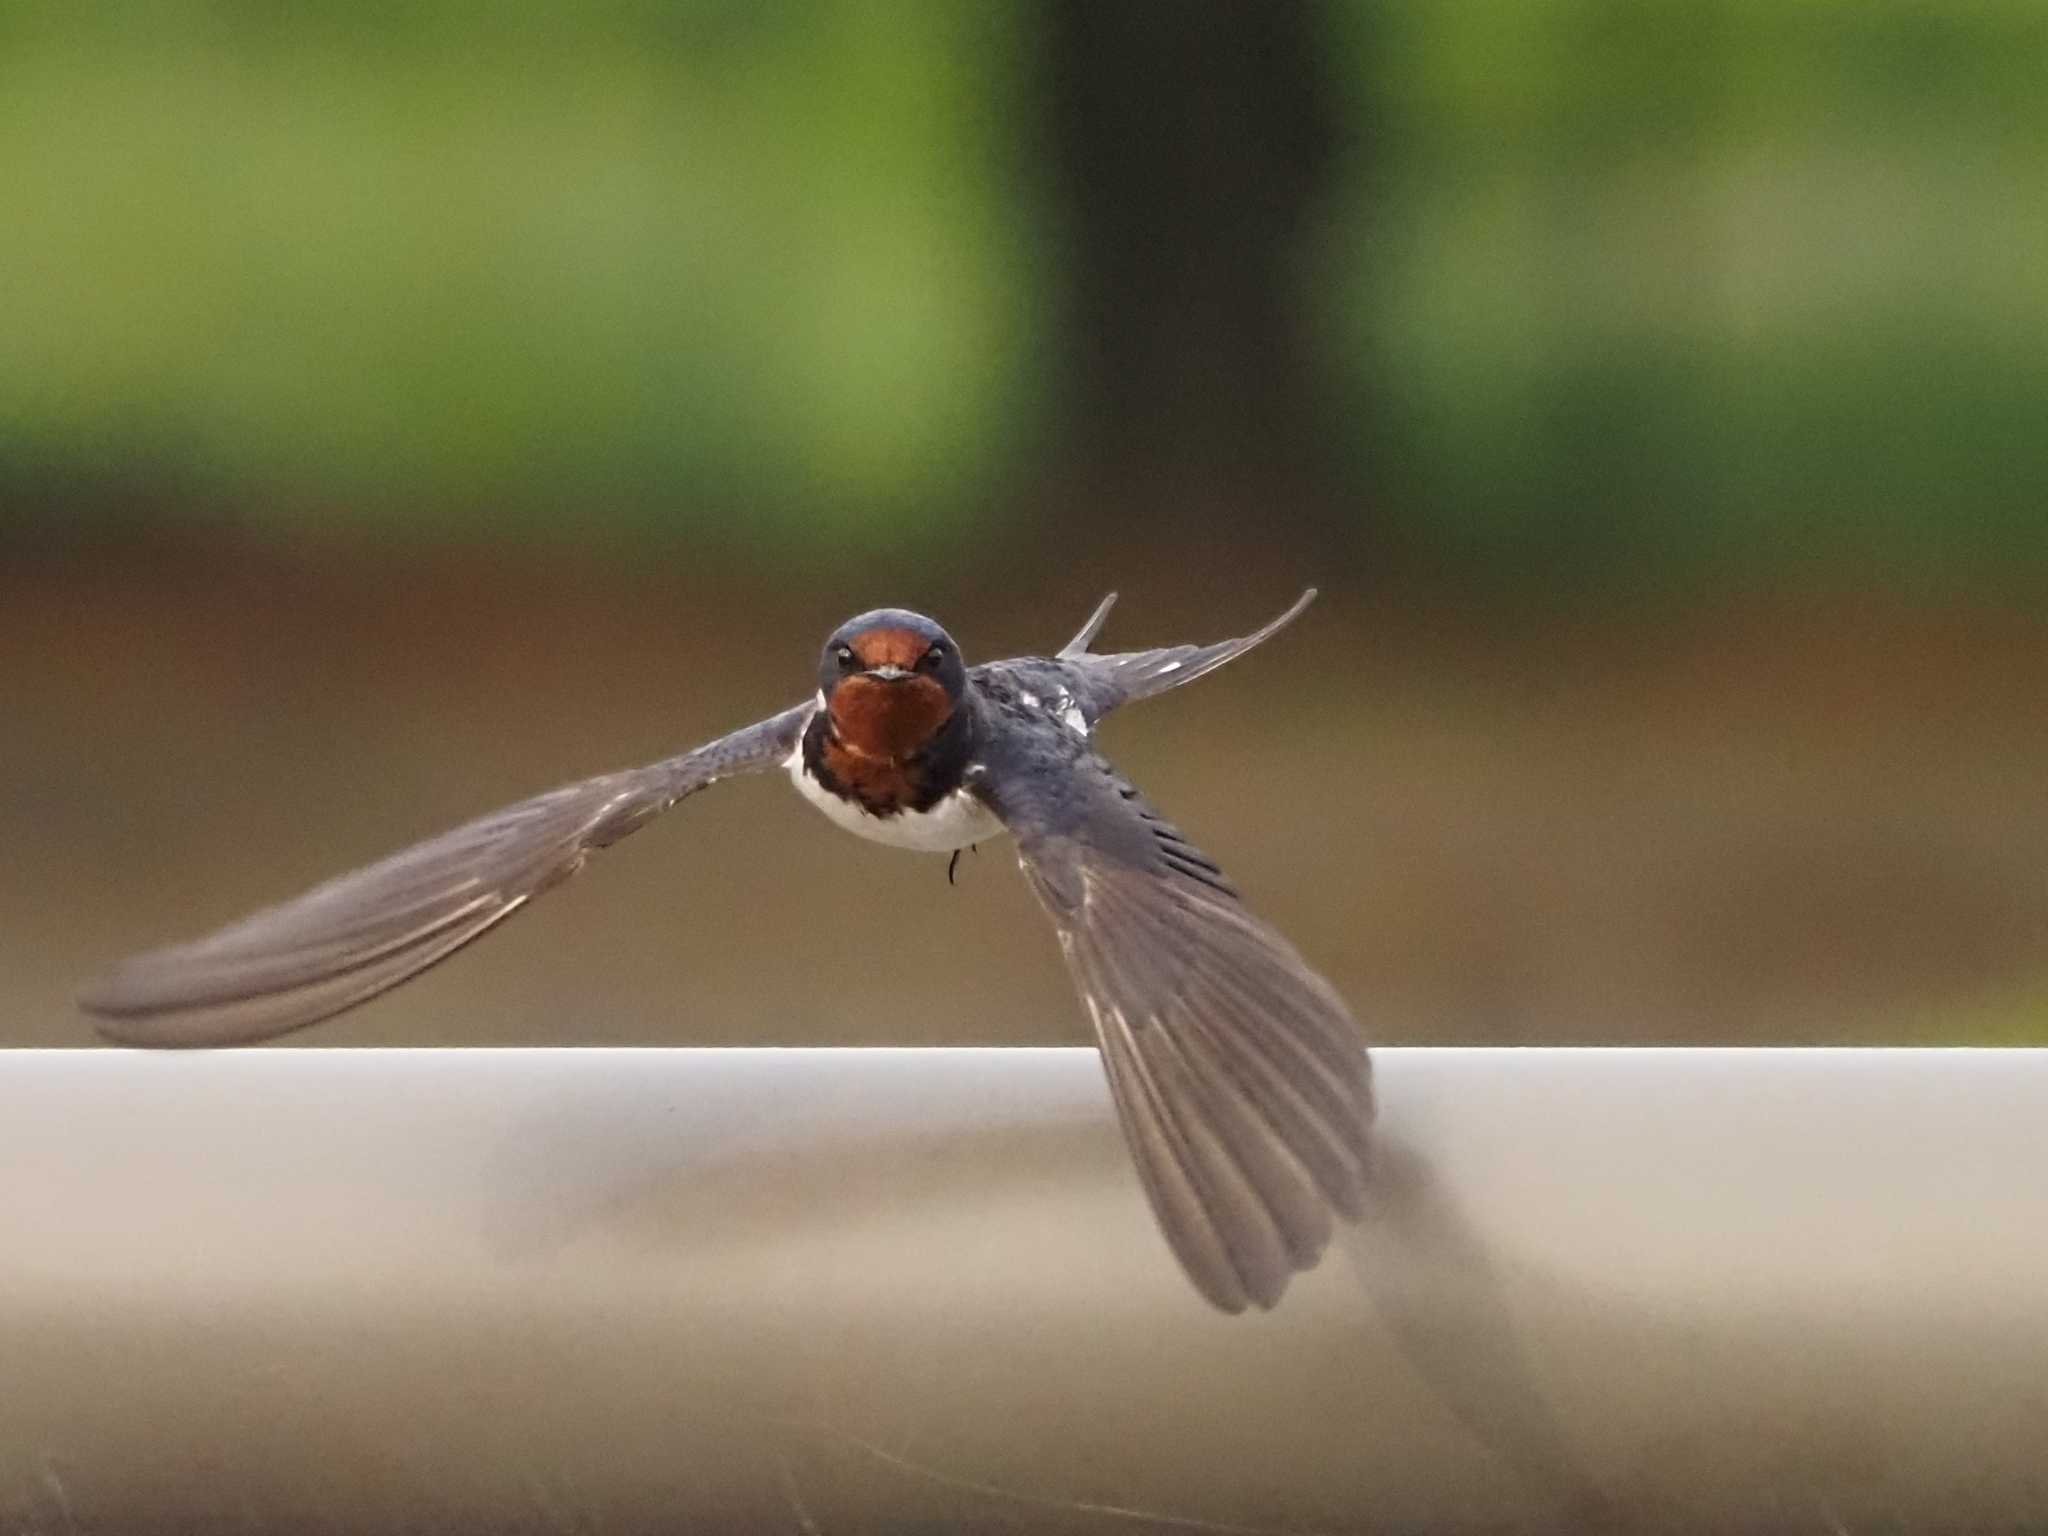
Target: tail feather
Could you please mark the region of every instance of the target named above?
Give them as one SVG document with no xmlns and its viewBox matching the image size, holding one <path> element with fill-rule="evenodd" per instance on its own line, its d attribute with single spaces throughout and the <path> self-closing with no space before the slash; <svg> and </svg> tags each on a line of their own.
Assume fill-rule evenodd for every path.
<svg viewBox="0 0 2048 1536">
<path fill-rule="evenodd" d="M 1058 655 L 1081 672 L 1086 695 L 1082 702 L 1091 724 L 1121 705 L 1192 682 L 1250 651 L 1294 621 L 1317 596 L 1317 588 L 1310 587 L 1284 612 L 1247 636 L 1204 645 L 1187 644 L 1126 653 L 1096 654 L 1086 650 L 1114 602 L 1115 594 L 1104 600 L 1079 633 Z"/>
<path fill-rule="evenodd" d="M 1112 591 L 1104 597 L 1077 633 L 1057 654 L 1060 659 L 1071 659 L 1086 654 L 1090 643 L 1099 631 L 1117 600 L 1118 594 Z"/>
</svg>

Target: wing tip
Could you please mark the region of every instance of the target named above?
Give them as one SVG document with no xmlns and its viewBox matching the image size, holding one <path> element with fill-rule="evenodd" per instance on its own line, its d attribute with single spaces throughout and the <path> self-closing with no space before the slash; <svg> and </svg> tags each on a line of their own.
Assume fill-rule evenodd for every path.
<svg viewBox="0 0 2048 1536">
<path fill-rule="evenodd" d="M 1199 1267 L 1176 1249 L 1183 1273 L 1203 1300 L 1225 1315 L 1235 1317 L 1251 1312 L 1270 1313 L 1280 1306 L 1294 1278 L 1317 1267 L 1325 1255 L 1320 1247 L 1313 1256 L 1256 1274 L 1232 1261 L 1220 1273 Z"/>
<path fill-rule="evenodd" d="M 76 1009 L 94 1020 L 94 1028 L 104 1034 L 121 1019 L 138 1011 L 139 1006 L 132 996 L 132 988 L 122 968 L 117 967 L 93 978 L 79 987 L 72 998 Z"/>
<path fill-rule="evenodd" d="M 85 1015 L 94 1035 L 108 1045 L 149 1049 L 174 1048 L 188 1043 L 164 1032 L 162 1025 L 167 1015 L 143 1003 L 125 1000 L 111 988 L 96 984 L 78 993 L 74 1001 L 79 1012 Z"/>
<path fill-rule="evenodd" d="M 171 998 L 150 987 L 146 977 L 137 976 L 129 963 L 115 967 L 81 987 L 74 996 L 74 1005 L 87 1019 L 95 1035 L 108 1044 L 146 1049 L 186 1048 L 222 1042 L 201 1038 L 188 1040 L 180 1038 L 175 1024 L 190 1015 L 194 1005 L 182 999 Z"/>
</svg>

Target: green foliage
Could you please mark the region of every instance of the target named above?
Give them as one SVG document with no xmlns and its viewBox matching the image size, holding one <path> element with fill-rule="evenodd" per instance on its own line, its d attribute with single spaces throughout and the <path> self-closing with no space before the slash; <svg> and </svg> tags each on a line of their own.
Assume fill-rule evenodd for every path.
<svg viewBox="0 0 2048 1536">
<path fill-rule="evenodd" d="M 1033 6 L 939 1 L 299 0 L 0 1 L 0 516 L 66 505 L 49 486 L 164 485 L 174 506 L 232 505 L 259 519 L 380 519 L 457 533 L 536 523 L 860 538 L 992 503 L 1022 476 L 1051 474 L 1047 352 L 1090 353 L 1057 325 L 1069 269 L 1042 163 L 1054 102 L 1032 69 Z M 1447 0 L 1346 0 L 1329 8 L 1327 80 L 1350 112 L 1354 151 L 1302 273 L 1320 329 L 1335 449 L 1374 520 L 1456 568 L 1542 581 L 1554 574 L 1874 564 L 1893 572 L 2042 568 L 2048 550 L 2048 9 L 2031 0 Z M 1201 380 L 1136 379 L 1115 387 L 1200 389 Z"/>
<path fill-rule="evenodd" d="M 1339 372 L 1354 392 L 1355 458 L 1382 503 L 1455 561 L 1525 572 L 1590 565 L 1631 571 L 1700 559 L 1770 570 L 1822 562 L 1953 569 L 2048 556 L 2048 146 L 2048 9 L 2029 3 L 1934 6 L 1907 0 L 1728 0 L 1683 7 L 1615 0 L 1548 0 L 1548 4 L 1355 4 L 1342 10 L 1332 37 L 1361 86 L 1351 201 L 1324 266 Z"/>
<path fill-rule="evenodd" d="M 0 6 L 0 176 L 9 204 L 0 247 L 0 464 L 45 465 L 52 477 L 143 470 L 237 497 L 261 516 L 512 518 L 577 506 L 595 521 L 741 516 L 770 527 L 932 510 L 985 484 L 1014 454 L 1036 378 L 1030 351 L 1040 300 L 1010 116 L 1017 51 L 1006 12 L 932 0 L 883 13 L 854 0 L 767 5 L 389 3 L 36 5 Z"/>
</svg>

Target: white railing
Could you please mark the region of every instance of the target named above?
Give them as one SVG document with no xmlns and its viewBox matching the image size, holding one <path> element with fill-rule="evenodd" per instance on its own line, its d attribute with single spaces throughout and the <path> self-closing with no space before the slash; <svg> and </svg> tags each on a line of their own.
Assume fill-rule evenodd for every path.
<svg viewBox="0 0 2048 1536">
<path fill-rule="evenodd" d="M 0 1530 L 610 1531 L 615 1530 L 1580 1528 L 1602 1511 L 1623 1528 L 1867 1530 L 2048 1527 L 2048 1051 L 1379 1050 L 1382 1162 L 1375 1211 L 1270 1317 L 1223 1318 L 1195 1297 L 1155 1233 L 1121 1149 L 1093 1053 L 1079 1050 L 18 1052 L 0 1055 Z"/>
</svg>

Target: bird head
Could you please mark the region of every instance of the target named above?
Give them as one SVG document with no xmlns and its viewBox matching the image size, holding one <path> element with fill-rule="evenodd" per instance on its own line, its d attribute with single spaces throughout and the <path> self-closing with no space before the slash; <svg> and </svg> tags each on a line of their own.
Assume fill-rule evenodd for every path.
<svg viewBox="0 0 2048 1536">
<path fill-rule="evenodd" d="M 957 647 L 943 629 L 927 617 L 902 609 L 879 609 L 858 615 L 842 624 L 826 642 L 819 661 L 818 688 L 839 741 L 865 756 L 901 761 L 920 751 L 954 715 L 965 692 L 966 670 Z"/>
</svg>

